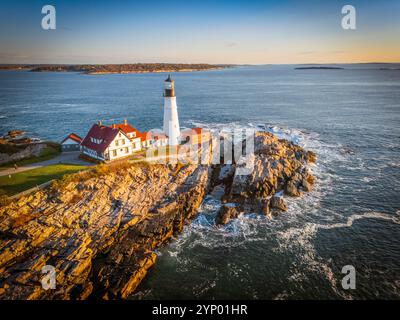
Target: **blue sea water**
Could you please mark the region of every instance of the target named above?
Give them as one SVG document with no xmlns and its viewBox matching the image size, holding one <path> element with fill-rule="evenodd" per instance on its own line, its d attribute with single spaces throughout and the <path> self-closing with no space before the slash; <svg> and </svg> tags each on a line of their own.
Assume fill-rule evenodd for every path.
<svg viewBox="0 0 400 320">
<path fill-rule="evenodd" d="M 288 199 L 289 211 L 273 219 L 252 215 L 243 216 L 222 228 L 217 228 L 212 221 L 221 203 L 209 196 L 205 199 L 198 216 L 176 239 L 158 250 L 158 261 L 132 299 L 172 298 L 329 299 L 400 298 L 400 74 L 399 65 L 345 65 L 343 70 L 295 70 L 293 66 L 249 66 L 213 71 L 174 74 L 181 126 L 201 125 L 214 128 L 251 127 L 271 131 L 318 153 L 318 162 L 311 168 L 318 180 L 315 190 L 299 199 Z M 95 121 L 121 121 L 126 118 L 141 131 L 161 127 L 163 111 L 163 74 L 87 75 L 76 73 L 39 73 L 3 70 L 0 74 L 0 133 L 15 129 L 25 130 L 32 136 L 59 141 L 71 131 L 83 136 Z M 342 289 L 342 269 L 347 264 L 356 268 L 356 290 Z"/>
</svg>

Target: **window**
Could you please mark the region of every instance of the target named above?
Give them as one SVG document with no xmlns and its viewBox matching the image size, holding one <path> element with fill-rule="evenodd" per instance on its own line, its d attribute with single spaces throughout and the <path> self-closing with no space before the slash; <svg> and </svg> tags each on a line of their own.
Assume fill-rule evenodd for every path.
<svg viewBox="0 0 400 320">
<path fill-rule="evenodd" d="M 127 146 L 125 149 L 125 153 L 129 153 L 129 148 Z"/>
<path fill-rule="evenodd" d="M 116 140 L 115 143 L 116 146 L 119 146 L 119 140 Z"/>
<path fill-rule="evenodd" d="M 122 145 L 126 144 L 125 143 L 125 139 L 120 140 L 122 141 Z"/>
<path fill-rule="evenodd" d="M 99 139 L 91 137 L 90 136 L 90 141 L 97 144 L 101 144 L 103 141 L 103 139 Z"/>
<path fill-rule="evenodd" d="M 117 155 L 117 150 L 113 150 L 113 156 L 116 157 Z"/>
<path fill-rule="evenodd" d="M 121 137 L 123 135 L 120 133 L 119 132 L 118 137 Z"/>
</svg>

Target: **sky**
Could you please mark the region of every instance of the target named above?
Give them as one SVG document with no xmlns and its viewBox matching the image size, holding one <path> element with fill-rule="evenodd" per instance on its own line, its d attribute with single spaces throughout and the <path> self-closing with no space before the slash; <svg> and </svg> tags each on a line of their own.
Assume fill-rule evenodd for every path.
<svg viewBox="0 0 400 320">
<path fill-rule="evenodd" d="M 382 0 L 378 1 L 364 0 L 259 0 L 218 0 L 180 1 L 174 0 L 120 1 L 84 0 L 51 1 L 25 0 L 0 0 L 0 63 L 56 63 L 65 64 L 92 63 L 134 63 L 139 62 L 245 64 L 329 63 L 382 62 L 400 62 L 400 0 Z M 343 30 L 341 23 L 342 17 L 341 8 L 348 3 L 356 8 L 356 30 Z M 56 10 L 56 30 L 43 30 L 41 26 L 43 5 L 52 4 Z"/>
</svg>

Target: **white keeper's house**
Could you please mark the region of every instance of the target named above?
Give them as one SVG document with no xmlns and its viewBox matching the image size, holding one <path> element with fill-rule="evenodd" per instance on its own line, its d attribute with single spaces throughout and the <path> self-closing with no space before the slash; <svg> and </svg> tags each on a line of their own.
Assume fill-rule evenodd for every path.
<svg viewBox="0 0 400 320">
<path fill-rule="evenodd" d="M 94 159 L 101 161 L 110 161 L 130 156 L 143 149 L 154 147 L 160 147 L 169 145 L 176 146 L 182 143 L 200 144 L 210 139 L 210 133 L 207 129 L 197 128 L 180 131 L 178 112 L 175 93 L 174 82 L 169 75 L 165 81 L 164 94 L 164 109 L 163 130 L 159 132 L 150 131 L 148 132 L 141 132 L 129 124 L 126 119 L 122 123 L 105 126 L 101 122 L 94 124 L 80 144 L 81 153 Z M 71 133 L 63 142 L 63 150 L 70 148 L 76 149 L 79 144 L 79 137 Z M 74 147 L 66 146 L 72 143 Z"/>
<path fill-rule="evenodd" d="M 84 139 L 81 144 L 81 151 L 83 154 L 100 161 L 110 161 L 129 156 L 135 152 L 141 150 L 140 138 L 135 138 L 131 139 L 124 131 L 115 126 L 103 126 L 100 121 L 98 124 L 94 124 Z"/>
</svg>

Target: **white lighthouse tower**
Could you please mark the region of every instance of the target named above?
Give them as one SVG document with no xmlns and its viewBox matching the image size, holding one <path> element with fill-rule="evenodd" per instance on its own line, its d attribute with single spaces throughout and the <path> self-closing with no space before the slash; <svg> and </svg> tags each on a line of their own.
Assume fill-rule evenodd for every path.
<svg viewBox="0 0 400 320">
<path fill-rule="evenodd" d="M 174 82 L 169 75 L 165 81 L 164 100 L 164 110 L 163 129 L 164 133 L 168 136 L 168 144 L 174 146 L 179 144 L 180 140 L 180 130 L 178 114 L 177 108 L 176 99 L 174 88 Z"/>
</svg>

